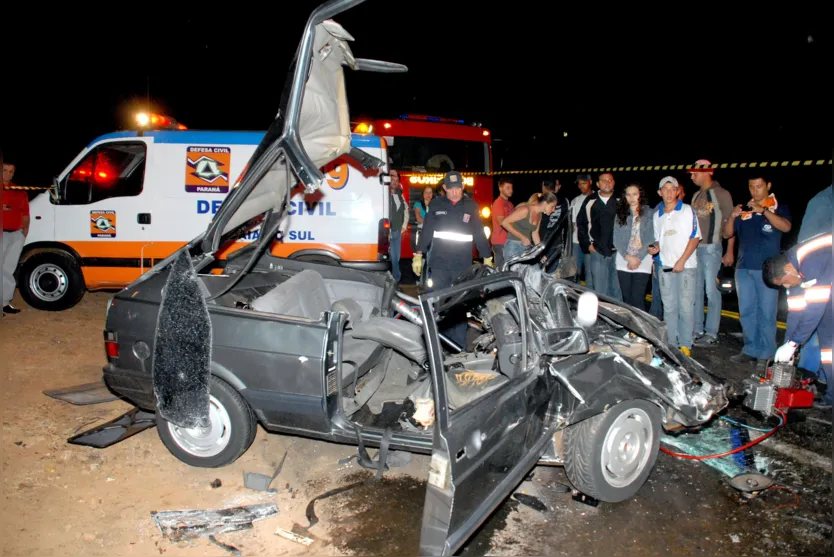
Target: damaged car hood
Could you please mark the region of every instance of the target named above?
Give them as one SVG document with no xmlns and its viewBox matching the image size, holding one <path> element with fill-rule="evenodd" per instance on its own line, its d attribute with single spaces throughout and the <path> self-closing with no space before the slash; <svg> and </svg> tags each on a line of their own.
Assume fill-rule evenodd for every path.
<svg viewBox="0 0 834 557">
<path fill-rule="evenodd" d="M 667 426 L 692 426 L 704 423 L 729 404 L 726 388 L 720 376 L 710 372 L 697 361 L 671 348 L 667 341 L 667 330 L 665 324 L 650 314 L 566 280 L 554 278 L 544 273 L 535 265 L 518 265 L 513 270 L 521 274 L 531 300 L 538 302 L 541 312 L 539 318 L 545 328 L 557 326 L 579 326 L 576 316 L 559 311 L 558 297 L 576 302 L 583 293 L 591 292 L 598 297 L 597 319 L 610 324 L 617 329 L 613 334 L 596 332 L 593 326 L 586 328 L 592 343 L 589 353 L 551 359 L 547 367 L 571 392 L 570 409 L 571 421 L 578 421 L 602 411 L 607 407 L 629 398 L 650 398 L 671 410 L 663 417 Z"/>
</svg>

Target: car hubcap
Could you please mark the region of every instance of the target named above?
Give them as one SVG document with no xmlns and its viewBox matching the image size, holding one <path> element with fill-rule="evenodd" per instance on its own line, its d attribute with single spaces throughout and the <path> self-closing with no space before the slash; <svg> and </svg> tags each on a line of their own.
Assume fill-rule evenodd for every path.
<svg viewBox="0 0 834 557">
<path fill-rule="evenodd" d="M 603 475 L 607 483 L 614 487 L 625 487 L 632 483 L 644 470 L 649 458 L 653 440 L 652 423 L 647 413 L 643 409 L 636 408 L 623 411 L 614 421 L 608 431 L 603 443 L 601 459 Z"/>
<path fill-rule="evenodd" d="M 39 299 L 46 302 L 53 302 L 59 299 L 66 293 L 68 286 L 68 279 L 66 273 L 60 268 L 52 264 L 42 264 L 37 267 L 30 276 L 29 286 L 32 293 Z"/>
<path fill-rule="evenodd" d="M 225 409 L 214 396 L 210 396 L 209 427 L 181 428 L 170 423 L 167 424 L 172 437 L 176 444 L 185 451 L 192 455 L 203 458 L 213 457 L 223 451 L 229 442 L 231 434 L 231 425 L 229 415 Z"/>
</svg>

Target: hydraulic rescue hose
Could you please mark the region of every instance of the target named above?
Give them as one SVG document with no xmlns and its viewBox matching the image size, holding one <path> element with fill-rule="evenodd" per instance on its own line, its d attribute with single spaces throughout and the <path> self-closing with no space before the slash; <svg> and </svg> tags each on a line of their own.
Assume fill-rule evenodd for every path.
<svg viewBox="0 0 834 557">
<path fill-rule="evenodd" d="M 674 452 L 663 447 L 659 447 L 660 451 L 672 456 L 692 460 L 703 460 L 724 457 L 743 451 L 759 443 L 773 434 L 777 430 L 783 427 L 787 422 L 787 415 L 781 410 L 777 409 L 775 410 L 779 415 L 780 423 L 760 437 L 744 445 L 728 451 L 721 453 L 700 456 Z"/>
</svg>

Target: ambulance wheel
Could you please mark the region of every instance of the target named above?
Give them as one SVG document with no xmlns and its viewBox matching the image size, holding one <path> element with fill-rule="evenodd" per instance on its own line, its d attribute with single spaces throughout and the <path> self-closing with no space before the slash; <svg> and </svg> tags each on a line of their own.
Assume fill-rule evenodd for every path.
<svg viewBox="0 0 834 557">
<path fill-rule="evenodd" d="M 21 296 L 27 304 L 36 309 L 47 311 L 63 311 L 76 305 L 84 295 L 86 287 L 82 272 L 75 258 L 65 251 L 56 250 L 36 253 L 26 259 L 21 266 L 19 286 Z"/>
</svg>

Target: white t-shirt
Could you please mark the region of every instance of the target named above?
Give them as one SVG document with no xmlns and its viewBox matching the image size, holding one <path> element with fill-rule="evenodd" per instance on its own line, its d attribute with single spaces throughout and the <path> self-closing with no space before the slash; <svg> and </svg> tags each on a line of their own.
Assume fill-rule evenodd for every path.
<svg viewBox="0 0 834 557">
<path fill-rule="evenodd" d="M 574 229 L 572 239 L 573 243 L 577 244 L 579 243 L 578 236 L 578 229 L 576 225 L 578 216 L 578 213 L 581 208 L 582 204 L 588 195 L 584 194 L 580 194 L 572 200 L 570 204 L 572 220 Z"/>
<path fill-rule="evenodd" d="M 697 217 L 691 206 L 678 200 L 674 210 L 668 213 L 664 213 L 664 202 L 660 203 L 653 215 L 653 220 L 655 236 L 658 240 L 660 245 L 660 262 L 663 267 L 672 268 L 683 254 L 690 239 L 695 238 L 701 239 L 702 237 Z M 697 268 L 697 258 L 695 252 L 685 262 L 685 269 Z"/>
</svg>

